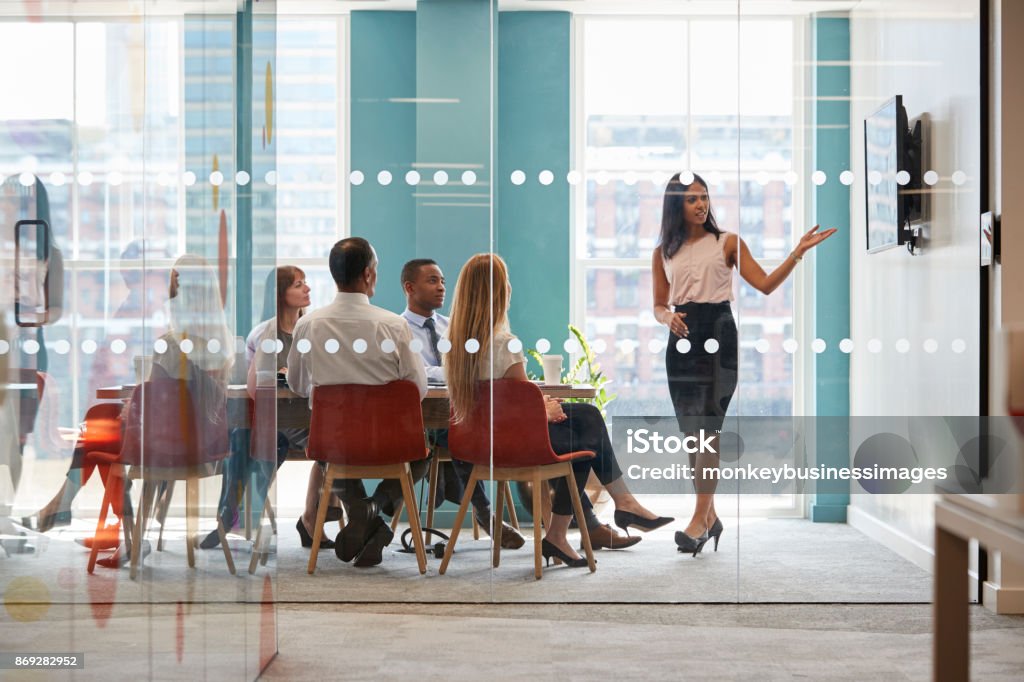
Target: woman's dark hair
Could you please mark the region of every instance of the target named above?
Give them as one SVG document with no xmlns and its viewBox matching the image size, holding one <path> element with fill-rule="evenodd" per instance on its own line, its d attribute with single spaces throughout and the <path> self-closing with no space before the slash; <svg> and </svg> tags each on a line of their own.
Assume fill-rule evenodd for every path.
<svg viewBox="0 0 1024 682">
<path fill-rule="evenodd" d="M 668 182 L 664 195 L 661 227 L 658 245 L 665 260 L 672 258 L 681 247 L 686 235 L 684 227 L 684 205 L 686 194 L 697 182 L 707 191 L 709 186 L 701 176 L 694 174 L 692 183 L 685 185 L 681 182 L 679 173 L 675 173 Z M 718 239 L 722 233 L 718 226 L 709 201 L 707 216 L 703 226 L 706 231 L 714 235 Z"/>
<path fill-rule="evenodd" d="M 305 272 L 296 266 L 288 265 L 278 266 L 276 270 L 276 313 L 279 320 L 282 316 L 283 310 L 285 306 L 287 291 L 295 282 L 299 278 L 305 278 Z M 303 316 L 304 310 L 300 308 L 299 313 L 299 317 Z"/>
</svg>

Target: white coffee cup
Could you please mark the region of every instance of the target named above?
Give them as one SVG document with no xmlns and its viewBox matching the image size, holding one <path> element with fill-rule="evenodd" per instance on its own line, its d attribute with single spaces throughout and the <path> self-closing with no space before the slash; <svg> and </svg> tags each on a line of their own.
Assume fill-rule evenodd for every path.
<svg viewBox="0 0 1024 682">
<path fill-rule="evenodd" d="M 547 385 L 557 385 L 561 383 L 561 376 L 563 359 L 561 355 L 542 355 L 542 363 L 544 375 L 544 383 Z"/>
</svg>

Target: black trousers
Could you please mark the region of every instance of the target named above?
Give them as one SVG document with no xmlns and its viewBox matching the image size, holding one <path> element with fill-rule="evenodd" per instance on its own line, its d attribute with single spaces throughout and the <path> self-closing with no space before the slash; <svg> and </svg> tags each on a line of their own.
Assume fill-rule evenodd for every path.
<svg viewBox="0 0 1024 682">
<path fill-rule="evenodd" d="M 379 504 L 382 512 L 389 516 L 393 515 L 399 501 L 403 499 L 401 484 L 398 479 L 384 479 L 377 486 L 372 496 L 373 500 Z M 335 479 L 332 484 L 333 490 L 339 497 L 347 508 L 353 505 L 361 505 L 367 497 L 365 487 L 361 479 Z M 422 479 L 428 470 L 429 458 L 410 463 L 410 469 L 414 483 Z"/>
<path fill-rule="evenodd" d="M 594 458 L 574 461 L 572 465 L 576 486 L 581 498 L 585 514 L 592 505 L 583 491 L 591 470 L 603 484 L 607 485 L 621 477 L 622 473 L 615 456 L 604 419 L 596 407 L 587 403 L 564 403 L 562 407 L 568 418 L 561 422 L 548 424 L 550 438 L 553 450 L 559 454 L 588 449 L 596 453 Z M 554 483 L 555 495 L 551 508 L 554 514 L 572 515 L 571 495 L 564 479 L 559 479 Z"/>
</svg>

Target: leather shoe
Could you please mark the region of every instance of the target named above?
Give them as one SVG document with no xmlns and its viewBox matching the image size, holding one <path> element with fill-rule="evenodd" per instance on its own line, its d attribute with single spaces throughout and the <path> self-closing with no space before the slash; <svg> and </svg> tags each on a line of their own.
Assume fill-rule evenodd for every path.
<svg viewBox="0 0 1024 682">
<path fill-rule="evenodd" d="M 502 521 L 500 536 L 500 545 L 502 549 L 514 550 L 523 547 L 525 543 L 525 538 L 518 530 L 506 522 Z M 477 524 L 485 534 L 489 535 L 490 528 L 488 522 L 477 517 Z"/>
<path fill-rule="evenodd" d="M 394 535 L 387 523 L 378 515 L 371 524 L 372 530 L 368 539 L 356 558 L 353 565 L 357 567 L 369 567 L 379 565 L 382 561 L 382 551 L 392 540 Z"/>
<path fill-rule="evenodd" d="M 337 557 L 344 562 L 349 562 L 357 556 L 367 543 L 371 535 L 376 529 L 375 521 L 379 521 L 379 507 L 372 499 L 366 498 L 362 504 L 350 504 L 348 509 L 350 517 L 348 524 L 338 533 L 334 548 Z"/>
<path fill-rule="evenodd" d="M 603 524 L 588 530 L 593 551 L 594 550 L 605 549 L 610 549 L 614 550 L 627 548 L 636 544 L 643 539 L 639 536 L 628 536 L 617 533 L 609 524 Z"/>
</svg>

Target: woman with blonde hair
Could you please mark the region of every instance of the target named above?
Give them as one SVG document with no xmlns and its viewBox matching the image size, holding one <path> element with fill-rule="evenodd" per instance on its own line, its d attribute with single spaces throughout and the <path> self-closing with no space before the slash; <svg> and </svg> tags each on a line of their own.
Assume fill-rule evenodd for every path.
<svg viewBox="0 0 1024 682">
<path fill-rule="evenodd" d="M 527 381 L 522 344 L 509 330 L 508 313 L 511 296 L 511 287 L 505 262 L 497 254 L 478 254 L 470 259 L 462 269 L 456 287 L 448 334 L 453 349 L 444 356 L 444 361 L 454 422 L 458 423 L 468 418 L 474 406 L 478 381 L 501 378 Z M 594 406 L 584 403 L 567 403 L 545 396 L 549 434 L 554 451 L 561 454 L 576 450 L 595 451 L 594 459 L 574 460 L 572 466 L 577 487 L 580 495 L 592 469 L 614 500 L 616 524 L 623 528 L 632 527 L 647 531 L 670 523 L 675 519 L 657 516 L 642 506 L 626 487 L 601 414 Z M 588 565 L 573 549 L 566 537 L 572 514 L 570 492 L 563 478 L 555 484 L 552 519 L 542 545 L 544 558 L 555 557 L 573 568 Z M 466 344 L 471 338 L 480 343 L 477 353 L 466 352 Z"/>
</svg>

